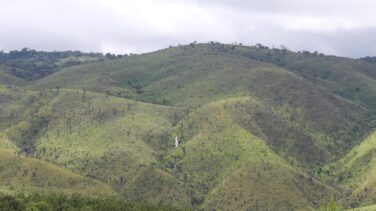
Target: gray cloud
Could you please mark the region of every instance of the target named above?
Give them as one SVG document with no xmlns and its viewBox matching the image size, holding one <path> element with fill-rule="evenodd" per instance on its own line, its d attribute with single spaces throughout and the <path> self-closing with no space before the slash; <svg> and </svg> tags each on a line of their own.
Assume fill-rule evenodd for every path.
<svg viewBox="0 0 376 211">
<path fill-rule="evenodd" d="M 116 53 L 145 52 L 192 41 L 206 42 L 212 40 L 229 43 L 234 42 L 242 42 L 246 44 L 262 43 L 266 45 L 275 46 L 284 45 L 294 50 L 309 50 L 344 56 L 356 57 L 376 55 L 376 44 L 372 41 L 376 34 L 376 15 L 373 11 L 376 7 L 376 2 L 369 0 L 283 0 L 254 0 L 250 1 L 242 0 L 168 0 L 161 1 L 149 0 L 34 0 L 0 0 L 0 49 L 11 50 L 26 47 L 44 50 L 65 50 L 69 49 L 89 51 L 112 52 Z"/>
</svg>

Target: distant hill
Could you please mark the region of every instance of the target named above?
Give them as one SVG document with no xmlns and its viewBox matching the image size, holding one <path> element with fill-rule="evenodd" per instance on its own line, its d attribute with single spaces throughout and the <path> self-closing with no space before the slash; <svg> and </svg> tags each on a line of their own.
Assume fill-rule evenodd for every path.
<svg viewBox="0 0 376 211">
<path fill-rule="evenodd" d="M 8 53 L 0 52 L 0 68 L 7 73 L 16 77 L 23 79 L 27 81 L 36 80 L 42 78 L 55 72 L 65 67 L 73 66 L 82 64 L 87 63 L 101 61 L 105 59 L 105 56 L 99 53 L 83 53 L 79 51 L 46 52 L 42 51 L 38 51 L 31 49 L 25 48 L 19 51 L 11 51 Z"/>
<path fill-rule="evenodd" d="M 41 52 L 28 49 L 2 55 L 0 74 L 0 132 L 7 140 L 1 148 L 15 151 L 25 159 L 42 162 L 86 179 L 90 178 L 129 202 L 162 204 L 191 209 L 223 210 L 314 210 L 334 196 L 341 209 L 375 204 L 373 191 L 376 186 L 372 179 L 372 146 L 373 134 L 376 127 L 376 64 L 370 59 L 353 59 L 306 52 L 293 52 L 289 50 L 269 48 L 261 45 L 251 46 L 212 43 L 183 45 L 140 55 L 121 56 L 82 53 L 78 52 Z M 39 184 L 29 183 L 30 188 L 37 188 Z M 43 71 L 42 65 L 50 65 L 50 69 Z M 174 146 L 175 136 L 179 141 L 179 147 Z M 82 189 L 80 193 L 90 193 L 91 190 Z M 7 185 L 4 190 L 11 191 Z"/>
<path fill-rule="evenodd" d="M 361 60 L 372 63 L 376 63 L 376 57 L 363 57 L 365 58 L 360 58 L 360 60 Z"/>
</svg>

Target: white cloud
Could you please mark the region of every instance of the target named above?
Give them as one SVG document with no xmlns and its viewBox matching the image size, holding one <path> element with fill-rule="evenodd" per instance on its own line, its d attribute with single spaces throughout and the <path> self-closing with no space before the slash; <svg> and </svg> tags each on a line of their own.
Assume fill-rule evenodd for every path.
<svg viewBox="0 0 376 211">
<path fill-rule="evenodd" d="M 55 50 L 78 49 L 86 51 L 96 51 L 122 53 L 151 51 L 180 43 L 187 43 L 195 40 L 202 42 L 213 40 L 224 42 L 242 42 L 248 44 L 263 43 L 267 45 L 285 45 L 298 50 L 317 50 L 340 55 L 355 56 L 376 55 L 375 45 L 371 37 L 375 37 L 376 21 L 376 2 L 369 0 L 283 0 L 255 0 L 251 1 L 241 0 L 133 0 L 67 0 L 63 1 L 55 0 L 0 0 L 0 46 L 6 50 L 17 49 L 27 47 L 45 50 Z M 365 39 L 359 44 L 359 38 Z"/>
</svg>

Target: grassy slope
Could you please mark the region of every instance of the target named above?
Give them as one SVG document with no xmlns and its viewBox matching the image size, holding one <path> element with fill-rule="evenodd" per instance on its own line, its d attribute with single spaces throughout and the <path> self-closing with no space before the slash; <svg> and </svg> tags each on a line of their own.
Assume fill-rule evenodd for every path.
<svg viewBox="0 0 376 211">
<path fill-rule="evenodd" d="M 376 205 L 370 205 L 368 206 L 360 207 L 352 209 L 345 210 L 348 211 L 372 211 L 376 210 Z"/>
<path fill-rule="evenodd" d="M 171 175 L 156 167 L 161 151 L 172 145 L 168 133 L 172 125 L 180 119 L 189 110 L 180 108 L 154 105 L 77 90 L 53 90 L 42 92 L 29 91 L 18 88 L 1 88 L 2 125 L 1 130 L 13 142 L 3 141 L 2 148 L 13 149 L 32 155 L 43 160 L 49 161 L 86 176 L 100 180 L 107 183 L 129 200 L 136 201 L 147 201 L 153 203 L 163 203 L 189 207 L 190 201 L 187 188 L 182 187 L 182 183 L 174 179 Z M 147 179 L 151 185 L 146 186 L 142 185 Z"/>
<path fill-rule="evenodd" d="M 21 79 L 14 76 L 10 75 L 6 73 L 0 68 L 0 86 L 4 86 L 11 85 L 9 86 L 16 85 L 25 85 L 27 82 Z"/>
<path fill-rule="evenodd" d="M 18 148 L 8 140 L 3 134 L 0 139 L 0 147 L 1 145 L 0 154 L 1 159 L 0 162 L 0 182 L 1 180 L 0 191 L 3 192 L 23 191 L 27 193 L 31 193 L 36 191 L 41 192 L 51 192 L 76 193 L 100 196 L 114 196 L 115 192 L 108 186 L 103 183 L 87 178 L 51 164 L 40 160 L 23 156 L 19 154 Z"/>
<path fill-rule="evenodd" d="M 269 148 L 265 142 L 237 124 L 231 113 L 236 111 L 230 108 L 238 103 L 242 103 L 247 100 L 241 98 L 212 103 L 197 110 L 183 119 L 175 128 L 175 133 L 181 140 L 181 145 L 167 155 L 166 162 L 173 173 L 181 180 L 191 185 L 196 191 L 193 196 L 193 203 L 202 204 L 203 208 L 210 210 L 217 209 L 244 210 L 248 208 L 259 206 L 260 209 L 273 209 L 286 210 L 297 209 L 308 210 L 318 206 L 320 200 L 326 198 L 334 190 L 307 176 L 297 166 L 293 167 L 286 161 Z"/>
<path fill-rule="evenodd" d="M 332 190 L 304 173 L 300 164 L 313 165 L 328 161 L 344 153 L 374 125 L 374 111 L 376 103 L 375 66 L 367 62 L 342 58 L 292 53 L 288 51 L 243 47 L 216 45 L 187 46 L 167 49 L 143 55 L 66 68 L 26 87 L 38 90 L 53 89 L 57 86 L 82 89 L 159 104 L 175 105 L 173 107 L 154 105 L 83 91 L 52 90 L 44 93 L 31 92 L 38 100 L 23 97 L 21 92 L 13 93 L 28 112 L 24 112 L 21 106 L 9 103 L 3 118 L 18 122 L 5 131 L 18 145 L 23 145 L 22 133 L 27 134 L 40 126 L 38 120 L 47 118 L 49 123 L 30 137 L 34 144 L 27 147 L 36 156 L 105 182 L 131 200 L 143 200 L 189 206 L 191 199 L 194 205 L 210 208 L 245 209 L 249 206 L 271 209 L 276 206 L 284 209 L 317 207 L 321 198 L 326 198 Z M 346 180 L 344 188 L 367 187 L 355 179 L 361 176 Z M 182 142 L 181 147 L 171 151 L 173 138 L 176 134 Z M 189 110 L 178 106 L 196 108 L 190 115 L 179 121 Z M 8 107 L 16 111 L 18 118 L 11 118 Z M 349 170 L 338 170 L 340 175 L 347 175 Z M 360 203 L 370 203 L 368 195 Z M 361 165 L 351 165 L 355 168 L 369 169 Z M 21 121 L 27 114 L 31 120 Z M 364 195 L 353 192 L 360 198 Z M 371 187 L 373 183 L 363 183 Z"/>
<path fill-rule="evenodd" d="M 106 182 L 123 195 L 126 199 L 136 201 L 146 201 L 154 203 L 162 202 L 179 206 L 191 206 L 187 188 L 168 173 L 158 168 L 160 153 L 173 144 L 168 134 L 172 123 L 181 115 L 185 113 L 185 109 L 154 105 L 94 93 L 70 90 L 60 90 L 60 92 L 45 110 L 52 110 L 49 117 L 48 128 L 44 133 L 39 135 L 35 145 L 35 157 L 52 162 L 81 174 Z"/>
<path fill-rule="evenodd" d="M 0 139 L 1 173 L 1 191 L 24 191 L 28 192 L 39 191 L 46 191 L 72 193 L 76 192 L 81 193 L 97 195 L 111 195 L 115 194 L 111 188 L 100 182 L 81 176 L 70 171 L 42 161 L 32 158 L 26 157 L 21 154 L 25 149 L 16 146 L 22 144 L 21 138 L 35 138 L 27 134 L 31 133 L 32 124 L 28 121 L 32 119 L 37 115 L 32 115 L 40 107 L 50 100 L 52 95 L 41 97 L 39 93 L 25 90 L 18 88 L 8 88 L 0 87 L 0 103 L 1 107 L 0 114 L 1 121 L 0 128 Z M 33 170 L 36 174 L 33 176 Z"/>
<path fill-rule="evenodd" d="M 356 205 L 363 204 L 374 204 L 376 201 L 376 168 L 375 164 L 376 154 L 376 132 L 373 132 L 367 137 L 357 146 L 352 149 L 346 156 L 332 165 L 328 166 L 329 169 L 333 169 L 336 176 L 344 189 L 343 193 L 345 198 L 347 198 L 347 202 L 348 206 L 351 203 Z"/>
<path fill-rule="evenodd" d="M 238 87 L 234 86 L 234 80 L 238 80 L 240 76 L 236 78 L 231 77 L 223 81 L 224 77 L 235 76 L 225 72 L 230 69 L 239 69 L 243 70 L 249 66 L 237 58 L 220 55 L 211 55 L 204 52 L 188 52 L 175 48 L 144 55 L 134 56 L 128 58 L 109 61 L 99 64 L 92 64 L 66 69 L 43 79 L 35 84 L 32 88 L 52 88 L 57 85 L 62 86 L 83 88 L 104 93 L 108 92 L 113 95 L 120 96 L 126 96 L 151 102 L 179 105 L 197 105 L 201 103 L 205 103 L 224 95 L 231 95 L 245 92 L 240 82 Z M 137 94 L 137 85 L 143 87 L 138 90 L 143 94 Z M 239 67 L 231 65 L 239 63 Z"/>
<path fill-rule="evenodd" d="M 270 64 L 250 59 L 247 53 L 255 48 L 238 47 L 231 51 L 228 46 L 221 48 L 210 45 L 198 45 L 194 47 L 171 48 L 147 54 L 109 61 L 99 64 L 91 64 L 64 69 L 35 83 L 31 87 L 37 89 L 53 88 L 57 85 L 91 90 L 118 96 L 124 96 L 149 102 L 195 107 L 217 100 L 246 95 L 259 99 L 263 104 L 274 112 L 273 119 L 279 119 L 279 126 L 284 126 L 286 122 L 290 122 L 288 127 L 278 131 L 271 130 L 271 122 L 265 123 L 262 129 L 269 144 L 281 154 L 291 153 L 298 160 L 310 163 L 319 163 L 341 153 L 350 147 L 368 128 L 371 123 L 365 118 L 370 116 L 371 110 L 341 97 L 335 95 L 324 87 L 310 82 L 286 69 Z M 297 155 L 300 151 L 295 148 L 313 145 L 312 150 Z M 296 130 L 293 135 L 286 134 L 286 129 Z M 306 140 L 309 144 L 302 144 L 302 140 Z M 286 141 L 292 142 L 286 145 Z"/>
<path fill-rule="evenodd" d="M 282 175 L 278 181 L 275 176 L 267 177 L 259 182 L 270 183 L 274 181 L 274 185 L 265 189 L 265 196 L 258 199 L 261 206 L 282 206 L 274 202 L 278 195 L 270 194 L 277 190 L 283 190 L 290 184 L 295 184 L 295 189 L 283 199 L 289 204 L 284 203 L 281 209 L 287 209 L 292 207 L 309 209 L 318 205 L 320 198 L 314 199 L 320 191 L 324 199 L 332 190 L 319 182 L 311 179 L 299 170 L 291 166 L 268 147 L 265 142 L 237 124 L 236 115 L 245 114 L 237 111 L 239 105 L 261 104 L 259 102 L 245 98 L 221 101 L 208 105 L 179 121 L 180 117 L 186 113 L 188 109 L 154 105 L 88 92 L 69 90 L 54 90 L 46 92 L 45 97 L 51 103 L 44 103 L 33 116 L 39 117 L 43 116 L 49 119 L 47 129 L 36 136 L 34 155 L 38 158 L 52 162 L 81 174 L 98 179 L 109 184 L 129 200 L 167 203 L 179 206 L 190 206 L 192 196 L 194 205 L 212 207 L 247 208 L 241 206 L 256 206 L 243 201 L 251 200 L 259 189 L 250 189 L 244 192 L 244 198 L 232 202 L 225 198 L 223 200 L 217 196 L 223 189 L 218 185 L 222 182 L 228 193 L 234 193 L 231 187 L 251 185 L 245 178 L 234 184 L 228 184 L 228 178 L 236 177 L 239 172 L 247 171 L 250 165 L 261 172 L 252 171 L 247 178 L 264 178 L 263 174 Z M 176 152 L 166 153 L 172 146 L 173 135 L 177 135 L 183 140 L 185 155 L 181 159 L 180 147 Z M 6 130 L 7 134 L 17 134 L 21 123 Z M 173 168 L 173 161 L 177 159 L 178 173 Z M 306 187 L 301 191 L 303 186 L 292 181 L 301 181 Z M 214 205 L 217 199 L 227 204 Z M 173 129 L 173 122 L 179 123 Z M 210 148 L 219 148 L 213 152 Z M 213 142 L 204 143 L 208 139 Z M 196 130 L 198 135 L 193 134 Z M 166 158 L 161 160 L 161 156 Z"/>
<path fill-rule="evenodd" d="M 4 134 L 0 137 L 9 137 L 13 141 L 3 138 L 0 141 L 2 149 L 16 150 L 20 153 L 25 152 L 37 158 L 52 162 L 66 169 L 70 169 L 82 175 L 101 180 L 109 185 L 128 200 L 133 201 L 168 204 L 187 207 L 191 205 L 187 188 L 168 173 L 157 167 L 159 157 L 162 150 L 171 145 L 168 134 L 171 125 L 187 112 L 187 109 L 172 107 L 153 105 L 87 92 L 71 90 L 54 90 L 43 92 L 35 92 L 14 88 L 2 88 L 0 92 L 3 96 L 1 103 L 3 110 L 3 121 L 2 130 Z M 93 194 L 97 187 L 97 182 L 76 181 L 79 177 L 68 180 L 73 184 L 79 186 L 80 190 L 72 188 L 66 184 L 62 169 L 55 167 L 56 174 L 51 174 L 49 169 L 42 169 L 39 165 L 32 163 L 37 161 L 45 165 L 54 166 L 48 163 L 25 157 L 18 170 L 26 164 L 41 170 L 37 172 L 45 176 L 62 177 L 61 183 L 56 185 L 48 178 L 42 178 L 47 183 L 36 184 L 53 191 L 68 191 Z M 11 189 L 20 190 L 19 187 L 11 187 L 15 184 L 27 184 L 26 190 L 42 190 L 32 184 L 17 180 L 10 183 L 3 191 Z M 65 169 L 68 179 L 72 173 Z M 101 187 L 105 192 L 110 187 Z M 44 124 L 40 124 L 40 120 L 46 120 Z M 10 167 L 10 171 L 17 170 Z M 25 169 L 30 173 L 29 169 Z"/>
</svg>

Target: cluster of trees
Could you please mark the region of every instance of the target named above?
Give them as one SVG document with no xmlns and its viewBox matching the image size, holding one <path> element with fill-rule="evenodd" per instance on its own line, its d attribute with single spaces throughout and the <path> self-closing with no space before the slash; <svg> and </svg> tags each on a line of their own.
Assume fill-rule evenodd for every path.
<svg viewBox="0 0 376 211">
<path fill-rule="evenodd" d="M 71 195 L 57 194 L 43 194 L 35 193 L 30 195 L 20 194 L 8 195 L 4 194 L 0 195 L 0 210 L 13 211 L 81 211 L 102 210 L 125 211 L 129 210 L 136 211 L 149 211 L 179 210 L 176 208 L 163 205 L 156 205 L 137 203 L 138 204 L 130 203 L 126 202 L 116 197 L 94 198 L 80 195 L 76 194 Z"/>
<path fill-rule="evenodd" d="M 376 57 L 372 57 L 366 56 L 368 57 L 361 58 L 361 60 L 372 63 L 376 63 Z"/>
<path fill-rule="evenodd" d="M 67 58 L 73 56 L 73 57 L 88 56 L 96 57 L 100 57 L 104 56 L 100 53 L 84 53 L 80 51 L 55 51 L 49 52 L 43 51 L 39 51 L 32 49 L 27 48 L 23 48 L 23 49 L 19 51 L 19 50 L 10 51 L 7 53 L 3 52 L 5 51 L 0 51 L 0 62 L 3 62 L 7 60 L 28 59 L 34 58 L 38 58 L 46 60 L 58 60 L 62 58 Z"/>
<path fill-rule="evenodd" d="M 29 48 L 25 48 L 21 50 L 11 51 L 7 53 L 0 51 L 0 64 L 7 73 L 26 80 L 34 80 L 42 78 L 53 73 L 62 68 L 77 65 L 88 62 L 97 61 L 102 61 L 105 57 L 100 53 L 85 53 L 78 51 L 56 51 L 52 52 L 38 51 Z M 84 59 L 77 59 L 79 58 L 86 58 Z"/>
</svg>

